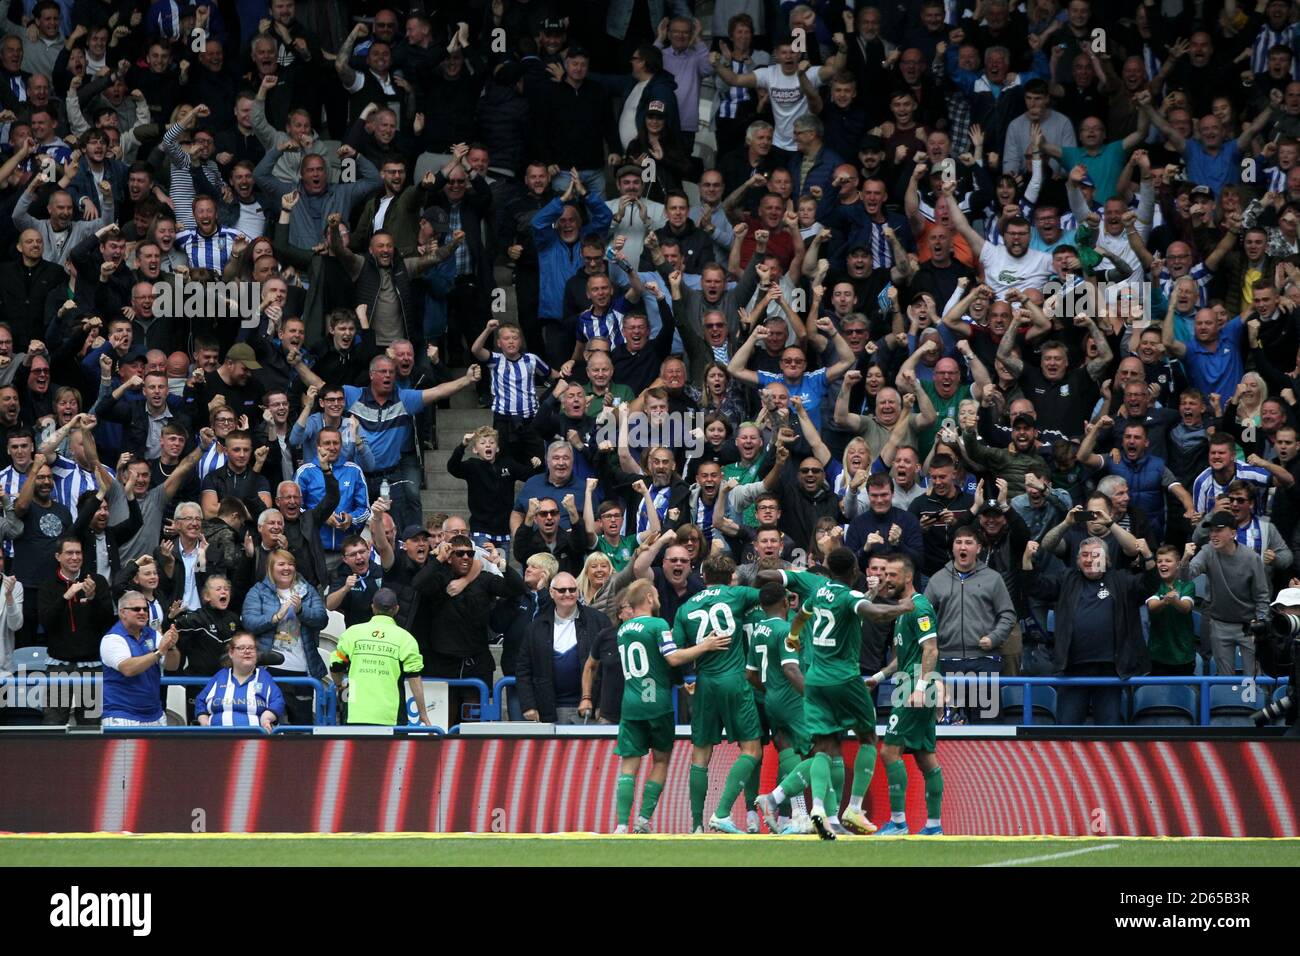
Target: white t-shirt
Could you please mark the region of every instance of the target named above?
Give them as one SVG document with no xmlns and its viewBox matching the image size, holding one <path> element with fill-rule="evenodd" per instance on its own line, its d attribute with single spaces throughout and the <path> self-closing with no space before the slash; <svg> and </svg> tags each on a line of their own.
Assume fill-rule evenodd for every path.
<svg viewBox="0 0 1300 956">
<path fill-rule="evenodd" d="M 619 119 L 619 135 L 623 150 L 637 137 L 638 133 L 636 118 L 637 108 L 641 101 L 642 93 L 648 84 L 649 79 L 636 84 L 626 98 Z"/>
<path fill-rule="evenodd" d="M 279 665 L 280 669 L 297 673 L 304 673 L 308 671 L 307 662 L 301 635 L 301 624 L 296 613 L 290 610 L 286 617 L 276 626 L 274 649 L 283 655 L 284 661 Z M 289 600 L 294 593 L 294 589 L 277 589 L 277 595 L 282 603 Z"/>
<path fill-rule="evenodd" d="M 774 145 L 783 150 L 794 151 L 796 147 L 793 126 L 795 120 L 809 111 L 807 98 L 801 89 L 797 74 L 786 75 L 778 63 L 754 70 L 759 88 L 768 90 L 774 121 Z M 812 67 L 807 74 L 809 82 L 815 87 L 820 85 L 821 67 Z"/>
<path fill-rule="evenodd" d="M 133 656 L 130 647 L 125 638 L 118 634 L 108 634 L 101 639 L 100 658 L 105 667 L 120 670 L 121 665 Z M 162 667 L 164 662 L 159 661 L 157 666 Z"/>
<path fill-rule="evenodd" d="M 985 282 L 998 297 L 1011 288 L 1023 291 L 1030 289 L 1040 289 L 1052 274 L 1052 259 L 1049 254 L 1031 249 L 1018 258 L 1009 254 L 1004 245 L 995 245 L 985 242 L 980 253 L 980 261 L 984 269 Z"/>
</svg>

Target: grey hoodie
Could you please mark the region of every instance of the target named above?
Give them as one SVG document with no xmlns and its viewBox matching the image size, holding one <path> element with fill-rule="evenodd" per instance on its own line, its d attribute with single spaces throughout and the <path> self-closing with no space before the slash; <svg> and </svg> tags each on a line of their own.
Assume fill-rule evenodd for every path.
<svg viewBox="0 0 1300 956">
<path fill-rule="evenodd" d="M 931 577 L 925 590 L 925 596 L 934 606 L 938 620 L 939 653 L 941 658 L 979 658 L 996 656 L 1017 620 L 1013 604 L 1001 575 L 981 562 L 964 578 L 950 560 L 940 571 Z M 992 649 L 986 650 L 979 647 L 979 638 L 987 635 L 992 640 Z"/>
</svg>

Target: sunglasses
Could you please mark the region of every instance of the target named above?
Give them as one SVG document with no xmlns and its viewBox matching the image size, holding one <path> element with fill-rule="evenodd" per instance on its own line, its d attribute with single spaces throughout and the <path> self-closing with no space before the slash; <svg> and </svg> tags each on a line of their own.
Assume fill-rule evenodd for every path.
<svg viewBox="0 0 1300 956">
<path fill-rule="evenodd" d="M 558 594 L 572 594 L 577 592 L 577 587 L 566 587 L 562 588 L 553 586 L 551 590 Z"/>
<path fill-rule="evenodd" d="M 540 517 L 556 517 L 560 514 L 558 510 L 547 510 L 545 511 L 538 511 L 536 514 Z"/>
<path fill-rule="evenodd" d="M 454 557 L 472 557 L 476 553 L 472 550 L 456 550 L 451 552 Z"/>
<path fill-rule="evenodd" d="M 136 613 L 143 612 L 147 613 L 150 609 L 146 606 L 138 606 L 134 607 L 126 607 L 121 610 Z"/>
<path fill-rule="evenodd" d="M 823 473 L 823 469 L 818 467 L 819 468 L 804 468 L 803 467 L 799 468 L 799 474 L 819 474 Z"/>
</svg>

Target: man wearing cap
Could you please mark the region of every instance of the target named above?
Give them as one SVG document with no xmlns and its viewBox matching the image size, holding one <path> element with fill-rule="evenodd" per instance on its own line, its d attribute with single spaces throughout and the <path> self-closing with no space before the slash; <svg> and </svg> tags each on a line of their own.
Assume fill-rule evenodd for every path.
<svg viewBox="0 0 1300 956">
<path fill-rule="evenodd" d="M 404 701 L 399 691 L 403 677 L 416 706 L 421 725 L 432 725 L 426 707 L 421 676 L 424 662 L 415 638 L 393 620 L 401 608 L 396 593 L 388 588 L 382 588 L 375 593 L 371 606 L 373 615 L 370 620 L 347 628 L 339 638 L 331 659 L 331 674 L 336 683 L 342 683 L 338 674 L 347 670 L 349 687 L 347 723 L 392 726 L 406 723 Z"/>
<path fill-rule="evenodd" d="M 1277 575 L 1288 571 L 1293 565 L 1293 553 L 1282 533 L 1269 517 L 1256 514 L 1255 501 L 1252 485 L 1238 478 L 1229 484 L 1224 495 L 1217 499 L 1214 514 L 1229 513 L 1234 519 L 1234 528 L 1237 542 L 1260 555 L 1270 575 Z M 1208 518 L 1195 530 L 1192 541 L 1199 546 L 1203 545 L 1210 533 L 1210 522 Z"/>
<path fill-rule="evenodd" d="M 1225 510 L 1214 512 L 1208 520 L 1209 548 L 1200 548 L 1190 541 L 1185 547 L 1180 568 L 1180 578 L 1191 581 L 1205 574 L 1209 588 L 1208 598 L 1203 614 L 1208 623 L 1203 635 L 1203 650 L 1207 642 L 1219 675 L 1235 675 L 1235 651 L 1240 648 L 1244 675 L 1254 676 L 1254 639 L 1248 630 L 1251 622 L 1268 620 L 1270 587 L 1264 559 L 1254 549 L 1238 543 L 1238 519 L 1232 512 Z"/>
<path fill-rule="evenodd" d="M 196 426 L 207 425 L 214 399 L 219 398 L 239 416 L 247 416 L 250 423 L 257 420 L 261 413 L 260 405 L 262 390 L 251 377 L 250 370 L 261 369 L 261 364 L 256 360 L 253 348 L 243 342 L 230 347 L 224 361 L 213 375 L 206 375 L 202 381 L 185 387 L 186 409 Z"/>
<path fill-rule="evenodd" d="M 605 202 L 613 218 L 613 226 L 610 236 L 611 244 L 621 237 L 624 241 L 622 252 L 630 263 L 638 263 L 641 258 L 644 240 L 649 232 L 665 225 L 667 221 L 663 204 L 644 197 L 644 184 L 641 167 L 634 164 L 620 166 L 615 177 L 620 196 Z"/>
</svg>

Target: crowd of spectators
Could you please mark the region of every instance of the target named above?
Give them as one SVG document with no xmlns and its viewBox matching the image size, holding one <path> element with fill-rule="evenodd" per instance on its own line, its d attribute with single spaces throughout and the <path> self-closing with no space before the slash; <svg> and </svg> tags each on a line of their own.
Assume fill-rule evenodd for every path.
<svg viewBox="0 0 1300 956">
<path fill-rule="evenodd" d="M 1300 12 L 1284 0 L 1245 5 L 1055 0 L 897 3 L 646 0 L 462 0 L 434 5 L 240 0 L 0 0 L 0 484 L 6 577 L 0 602 L 0 669 L 23 647 L 45 646 L 51 673 L 97 673 L 128 703 L 113 719 L 154 721 L 158 687 L 129 679 L 169 670 L 214 682 L 189 694 L 189 717 L 311 723 L 314 703 L 302 684 L 262 690 L 269 677 L 330 677 L 318 643 L 333 611 L 350 626 L 371 618 L 376 594 L 417 641 L 424 678 L 517 678 L 509 711 L 522 719 L 617 721 L 621 676 L 614 633 L 627 583 L 653 579 L 665 618 L 704 585 L 698 571 L 710 553 L 730 553 L 745 584 L 767 567 L 815 567 L 839 543 L 858 553 L 862 589 L 873 589 L 887 554 L 906 553 L 937 610 L 942 665 L 951 672 L 1101 676 L 1255 673 L 1253 624 L 1291 580 L 1300 498 L 1296 416 L 1300 310 Z M 420 502 L 440 404 L 469 389 L 492 420 L 454 443 L 445 470 L 468 483 L 468 514 L 425 516 Z M 1063 693 L 1068 722 L 1122 720 L 1118 690 Z M 890 635 L 865 623 L 864 675 L 886 663 Z M 475 695 L 451 691 L 453 723 Z M 50 706 L 46 722 L 88 718 Z"/>
</svg>

